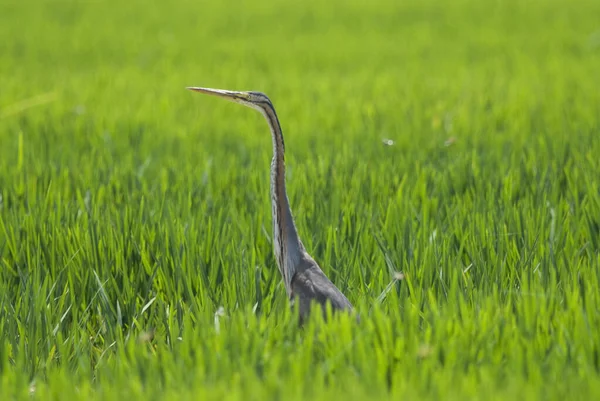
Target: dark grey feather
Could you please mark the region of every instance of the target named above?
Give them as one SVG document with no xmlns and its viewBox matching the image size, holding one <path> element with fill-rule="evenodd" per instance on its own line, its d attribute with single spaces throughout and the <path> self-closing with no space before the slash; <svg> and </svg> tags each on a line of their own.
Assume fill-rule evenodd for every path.
<svg viewBox="0 0 600 401">
<path fill-rule="evenodd" d="M 311 308 L 315 305 L 319 305 L 325 318 L 327 304 L 330 304 L 333 312 L 352 309 L 352 305 L 344 295 L 330 280 L 323 272 L 318 265 L 306 252 L 303 258 L 296 268 L 296 272 L 292 279 L 292 291 L 291 298 L 299 304 L 300 321 L 303 322 L 307 319 L 311 312 Z"/>
</svg>

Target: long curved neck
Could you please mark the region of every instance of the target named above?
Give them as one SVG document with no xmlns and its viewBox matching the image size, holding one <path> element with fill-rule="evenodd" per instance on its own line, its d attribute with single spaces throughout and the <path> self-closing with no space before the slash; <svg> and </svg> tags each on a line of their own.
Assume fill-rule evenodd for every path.
<svg viewBox="0 0 600 401">
<path fill-rule="evenodd" d="M 304 248 L 298 234 L 293 218 L 286 191 L 285 174 L 284 139 L 277 115 L 271 102 L 262 104 L 261 111 L 267 120 L 272 134 L 273 150 L 273 157 L 271 165 L 271 193 L 273 224 L 273 241 L 274 251 L 280 271 L 283 277 L 288 297 L 291 296 L 291 281 L 295 272 L 295 268 L 303 254 Z"/>
</svg>

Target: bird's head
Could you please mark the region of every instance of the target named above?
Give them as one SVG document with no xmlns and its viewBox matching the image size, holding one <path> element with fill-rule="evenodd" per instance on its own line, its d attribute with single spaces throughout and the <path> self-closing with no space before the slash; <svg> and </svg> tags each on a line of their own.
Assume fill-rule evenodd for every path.
<svg viewBox="0 0 600 401">
<path fill-rule="evenodd" d="M 270 99 L 264 94 L 260 92 L 250 91 L 233 91 L 218 89 L 195 87 L 188 87 L 187 89 L 194 91 L 219 97 L 256 109 L 260 111 L 264 109 L 268 104 L 272 107 Z"/>
</svg>

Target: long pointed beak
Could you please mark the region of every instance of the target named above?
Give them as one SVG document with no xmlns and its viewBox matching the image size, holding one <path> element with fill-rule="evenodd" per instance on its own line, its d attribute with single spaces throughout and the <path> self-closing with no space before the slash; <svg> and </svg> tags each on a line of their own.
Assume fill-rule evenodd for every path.
<svg viewBox="0 0 600 401">
<path fill-rule="evenodd" d="M 207 88 L 197 87 L 188 87 L 186 88 L 193 91 L 220 97 L 225 98 L 232 101 L 239 100 L 248 101 L 248 97 L 247 93 L 238 91 L 233 91 L 218 89 Z"/>
</svg>

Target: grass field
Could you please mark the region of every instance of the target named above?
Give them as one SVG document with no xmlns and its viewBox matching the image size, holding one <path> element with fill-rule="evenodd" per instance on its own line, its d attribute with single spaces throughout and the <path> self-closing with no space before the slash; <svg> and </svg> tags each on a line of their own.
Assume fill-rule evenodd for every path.
<svg viewBox="0 0 600 401">
<path fill-rule="evenodd" d="M 591 0 L 424 1 L 278 0 L 150 3 L 139 1 L 4 0 L 0 4 L 0 396 L 4 400 L 248 400 L 340 399 L 551 400 L 600 399 L 600 2 Z M 305 247 L 363 315 L 359 325 L 345 315 L 324 324 L 317 316 L 300 331 L 289 308 L 272 252 L 269 189 L 271 142 L 264 118 L 253 110 L 184 90 L 191 85 L 266 92 L 276 106 L 286 137 L 289 197 Z"/>
</svg>

